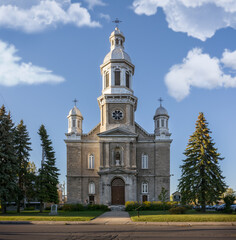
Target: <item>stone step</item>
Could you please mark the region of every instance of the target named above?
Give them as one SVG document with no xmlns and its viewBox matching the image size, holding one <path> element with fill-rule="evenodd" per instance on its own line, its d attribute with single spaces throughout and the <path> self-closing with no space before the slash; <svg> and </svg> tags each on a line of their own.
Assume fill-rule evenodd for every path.
<svg viewBox="0 0 236 240">
<path fill-rule="evenodd" d="M 125 206 L 123 205 L 112 205 L 109 207 L 111 211 L 124 211 L 125 210 Z"/>
</svg>

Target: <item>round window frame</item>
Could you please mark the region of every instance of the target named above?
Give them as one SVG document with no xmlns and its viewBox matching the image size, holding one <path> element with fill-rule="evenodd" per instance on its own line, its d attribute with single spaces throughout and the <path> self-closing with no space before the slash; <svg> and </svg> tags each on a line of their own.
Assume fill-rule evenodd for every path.
<svg viewBox="0 0 236 240">
<path fill-rule="evenodd" d="M 120 109 L 116 109 L 114 110 L 113 110 L 111 115 L 112 115 L 112 119 L 116 121 L 119 121 L 123 119 L 124 117 L 124 112 Z M 119 111 L 120 112 L 122 116 L 118 119 L 116 119 L 113 115 L 116 111 L 118 112 Z"/>
</svg>

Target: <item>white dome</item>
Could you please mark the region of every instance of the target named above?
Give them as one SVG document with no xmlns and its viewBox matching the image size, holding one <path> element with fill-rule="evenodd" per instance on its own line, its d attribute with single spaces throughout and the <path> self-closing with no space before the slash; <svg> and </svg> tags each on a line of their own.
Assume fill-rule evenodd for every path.
<svg viewBox="0 0 236 240">
<path fill-rule="evenodd" d="M 79 109 L 75 106 L 70 110 L 69 115 L 69 116 L 74 115 L 83 117 L 82 116 L 82 115 Z"/>
<path fill-rule="evenodd" d="M 158 108 L 157 109 L 155 115 L 156 116 L 164 115 L 169 116 L 167 110 L 161 106 Z"/>
<path fill-rule="evenodd" d="M 111 60 L 126 60 L 131 63 L 131 59 L 127 53 L 121 48 L 115 48 L 109 52 L 105 57 L 103 63 L 105 63 Z"/>
</svg>

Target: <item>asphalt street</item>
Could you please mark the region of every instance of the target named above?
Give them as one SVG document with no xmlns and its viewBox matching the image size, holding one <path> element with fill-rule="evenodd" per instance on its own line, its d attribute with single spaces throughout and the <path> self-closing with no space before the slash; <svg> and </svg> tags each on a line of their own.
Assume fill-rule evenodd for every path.
<svg viewBox="0 0 236 240">
<path fill-rule="evenodd" d="M 200 240 L 210 239 L 219 240 L 236 239 L 236 226 L 194 226 L 190 227 L 178 226 L 163 226 L 131 225 L 88 225 L 90 224 L 82 225 L 52 225 L 16 224 L 2 224 L 0 227 L 0 240 L 20 240 L 18 239 L 27 240 L 106 240 L 110 239 L 115 240 L 136 240 L 145 239 L 149 240 L 152 239 L 161 239 L 165 240 L 169 239 Z"/>
</svg>

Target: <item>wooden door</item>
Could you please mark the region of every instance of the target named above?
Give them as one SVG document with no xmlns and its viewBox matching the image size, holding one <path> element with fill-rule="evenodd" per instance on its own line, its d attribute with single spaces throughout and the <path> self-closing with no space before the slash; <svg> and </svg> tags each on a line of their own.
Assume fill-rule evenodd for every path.
<svg viewBox="0 0 236 240">
<path fill-rule="evenodd" d="M 111 191 L 112 205 L 124 205 L 125 203 L 125 185 L 124 181 L 120 178 L 115 178 L 112 182 L 111 187 Z"/>
<path fill-rule="evenodd" d="M 146 202 L 148 199 L 147 200 L 147 195 L 143 195 L 142 198 L 142 202 Z"/>
</svg>

